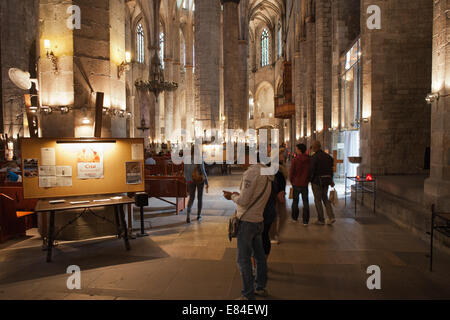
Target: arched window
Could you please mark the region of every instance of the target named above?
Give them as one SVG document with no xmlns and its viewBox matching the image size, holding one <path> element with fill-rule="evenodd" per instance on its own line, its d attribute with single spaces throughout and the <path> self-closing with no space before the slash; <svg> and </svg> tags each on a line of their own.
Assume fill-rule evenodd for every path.
<svg viewBox="0 0 450 320">
<path fill-rule="evenodd" d="M 137 35 L 136 42 L 136 54 L 137 62 L 140 63 L 145 63 L 145 35 L 143 27 L 141 23 L 139 23 L 136 32 L 136 37 Z"/>
<path fill-rule="evenodd" d="M 181 60 L 183 67 L 184 68 L 186 64 L 186 45 L 183 33 L 180 29 L 179 34 L 180 32 L 180 52 Z"/>
<path fill-rule="evenodd" d="M 264 29 L 261 36 L 261 66 L 263 67 L 269 65 L 270 50 L 269 47 L 269 31 L 268 33 L 267 29 Z"/>
<path fill-rule="evenodd" d="M 160 57 L 161 65 L 163 69 L 165 68 L 164 59 L 164 52 L 165 36 L 163 32 L 161 32 L 160 35 L 159 39 L 160 41 L 160 51 L 159 53 Z"/>
<path fill-rule="evenodd" d="M 282 55 L 282 32 L 281 23 L 279 23 L 278 26 L 278 57 L 280 58 Z"/>
</svg>

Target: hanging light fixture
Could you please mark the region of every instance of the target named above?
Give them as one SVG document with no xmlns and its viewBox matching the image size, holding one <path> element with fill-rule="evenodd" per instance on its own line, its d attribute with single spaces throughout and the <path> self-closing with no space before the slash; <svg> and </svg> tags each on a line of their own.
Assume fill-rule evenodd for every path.
<svg viewBox="0 0 450 320">
<path fill-rule="evenodd" d="M 135 84 L 136 88 L 139 90 L 147 91 L 152 93 L 155 95 L 157 102 L 159 95 L 163 92 L 169 92 L 174 91 L 178 89 L 178 84 L 174 82 L 166 82 L 164 78 L 164 71 L 162 68 L 160 60 L 156 52 L 152 59 L 151 67 L 150 72 L 150 79 L 147 81 L 137 80 Z"/>
</svg>

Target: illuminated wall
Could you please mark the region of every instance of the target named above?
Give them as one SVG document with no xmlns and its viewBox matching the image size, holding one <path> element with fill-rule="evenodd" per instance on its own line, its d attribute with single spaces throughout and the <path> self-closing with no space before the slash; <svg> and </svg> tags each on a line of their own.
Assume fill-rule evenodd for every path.
<svg viewBox="0 0 450 320">
<path fill-rule="evenodd" d="M 68 1 L 40 0 L 40 18 L 41 22 L 39 30 L 40 54 L 39 72 L 41 85 L 41 102 L 43 106 L 49 106 L 55 108 L 62 106 L 68 106 L 74 109 L 66 114 L 62 114 L 58 111 L 46 116 L 41 116 L 42 132 L 43 137 L 84 137 L 93 135 L 96 91 L 105 93 L 104 107 L 125 110 L 126 104 L 125 74 L 119 79 L 118 67 L 125 59 L 125 5 L 124 0 L 96 0 L 94 5 L 88 1 Z M 126 119 L 105 114 L 103 118 L 102 137 L 126 137 Z M 69 28 L 71 22 L 76 20 L 72 19 L 72 15 L 77 12 L 69 10 L 72 5 L 79 5 L 81 16 L 80 29 Z M 58 71 L 55 72 L 51 59 L 47 59 L 47 50 L 43 40 L 50 40 L 51 50 L 57 58 Z"/>
</svg>

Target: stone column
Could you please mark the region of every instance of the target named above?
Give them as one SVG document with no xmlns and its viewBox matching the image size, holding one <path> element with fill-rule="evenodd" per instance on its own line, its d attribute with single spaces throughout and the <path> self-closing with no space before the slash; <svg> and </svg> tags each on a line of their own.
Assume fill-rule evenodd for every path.
<svg viewBox="0 0 450 320">
<path fill-rule="evenodd" d="M 181 64 L 180 61 L 180 31 L 176 23 L 171 29 L 171 34 L 173 41 L 170 42 L 171 46 L 172 46 L 171 50 L 173 59 L 172 66 L 172 81 L 178 84 L 180 88 L 173 92 L 173 119 L 172 130 L 174 131 L 181 128 L 181 108 L 180 101 L 181 97 L 180 94 L 181 90 L 180 75 L 181 70 L 180 69 Z"/>
<path fill-rule="evenodd" d="M 164 94 L 164 116 L 165 124 L 164 122 L 165 132 L 165 138 L 168 142 L 170 140 L 172 135 L 173 129 L 174 105 L 173 106 L 174 99 L 173 101 L 174 92 L 166 91 Z M 164 73 L 165 75 L 165 81 L 172 81 L 173 77 L 173 61 L 169 58 L 164 59 L 165 63 Z"/>
<path fill-rule="evenodd" d="M 238 57 L 239 71 L 238 78 L 239 78 L 237 91 L 239 96 L 235 110 L 234 114 L 237 124 L 238 124 L 237 129 L 247 130 L 248 126 L 249 112 L 249 87 L 248 64 L 248 52 L 249 48 L 248 44 L 248 40 L 239 40 L 239 59 Z"/>
<path fill-rule="evenodd" d="M 296 51 L 294 55 L 294 69 L 293 67 L 295 81 L 294 94 L 295 110 L 294 125 L 295 125 L 293 129 L 290 137 L 291 147 L 298 143 L 298 137 L 303 137 L 303 130 L 302 125 L 303 121 L 303 111 L 302 96 L 303 84 L 302 80 L 303 80 L 301 67 L 301 55 L 300 51 Z M 295 132 L 295 135 L 291 135 Z"/>
<path fill-rule="evenodd" d="M 203 130 L 214 128 L 218 128 L 220 124 L 219 120 L 220 116 L 220 36 L 220 4 L 219 0 L 196 0 L 195 5 L 195 48 L 196 70 L 195 74 L 196 92 L 195 103 L 196 107 L 195 118 Z"/>
<path fill-rule="evenodd" d="M 425 183 L 425 194 L 428 203 L 435 203 L 438 210 L 450 212 L 450 99 L 449 95 L 450 63 L 450 25 L 448 13 L 450 10 L 450 2 L 442 0 L 434 0 L 433 43 L 432 82 L 432 93 L 439 93 L 440 97 L 433 102 L 431 106 L 431 169 L 430 176 Z"/>
<path fill-rule="evenodd" d="M 331 127 L 331 71 L 332 67 L 331 36 L 331 1 L 327 0 L 318 0 L 316 3 L 316 121 L 317 139 L 322 142 L 324 151 L 325 149 L 331 150 L 331 135 L 328 129 Z"/>
<path fill-rule="evenodd" d="M 192 119 L 195 118 L 195 105 L 194 100 L 195 96 L 194 91 L 194 68 L 193 63 L 194 55 L 193 48 L 194 44 L 193 33 L 193 26 L 189 23 L 186 27 L 185 37 L 186 49 L 186 56 L 185 75 L 186 83 L 185 81 L 186 93 L 186 110 L 187 108 L 186 117 L 186 131 L 190 133 L 193 138 L 193 126 Z"/>
<path fill-rule="evenodd" d="M 239 106 L 239 101 L 240 95 L 239 90 L 243 90 L 239 87 L 240 73 L 240 58 L 242 58 L 239 54 L 239 44 L 238 40 L 239 36 L 239 19 L 238 12 L 239 0 L 222 0 L 223 8 L 223 36 L 224 84 L 224 111 L 226 118 L 226 128 L 231 129 L 238 129 L 240 126 L 240 117 L 243 116 L 236 113 Z"/>
<path fill-rule="evenodd" d="M 306 28 L 307 30 L 307 38 L 305 44 L 305 49 L 306 53 L 305 57 L 306 69 L 305 79 L 306 89 L 306 95 L 305 99 L 307 114 L 307 135 L 309 136 L 308 141 L 311 142 L 316 139 L 314 132 L 316 127 L 316 113 L 315 109 L 316 91 L 315 87 L 316 83 L 316 78 L 315 39 L 316 41 L 315 32 L 315 24 L 312 16 L 307 18 Z"/>
<path fill-rule="evenodd" d="M 118 67 L 125 59 L 125 0 L 114 1 L 110 0 L 97 0 L 94 8 L 91 2 L 59 0 L 41 0 L 40 5 L 39 44 L 39 74 L 41 86 L 40 96 L 42 105 L 54 107 L 67 106 L 75 109 L 66 115 L 56 112 L 42 119 L 43 136 L 93 136 L 93 127 L 95 99 L 95 92 L 103 92 L 105 96 L 104 106 L 126 110 L 126 97 L 125 76 L 118 77 Z M 112 118 L 106 117 L 103 122 L 102 136 L 126 136 L 126 120 L 122 118 Z M 67 20 L 70 15 L 66 11 L 72 5 L 79 5 L 82 14 L 81 29 L 73 29 L 67 27 Z M 47 58 L 47 51 L 44 47 L 44 39 L 51 40 L 51 49 L 58 60 L 56 73 L 51 60 Z M 86 115 L 91 121 L 91 125 L 83 125 L 82 120 Z M 86 113 L 82 112 L 85 107 Z"/>
</svg>

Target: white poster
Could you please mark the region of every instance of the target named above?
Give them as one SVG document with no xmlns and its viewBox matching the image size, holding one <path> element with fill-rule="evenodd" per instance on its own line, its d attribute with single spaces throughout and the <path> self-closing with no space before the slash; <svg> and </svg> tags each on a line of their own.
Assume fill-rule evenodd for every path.
<svg viewBox="0 0 450 320">
<path fill-rule="evenodd" d="M 104 179 L 103 170 L 103 155 L 102 151 L 90 146 L 91 147 L 85 147 L 78 152 L 77 159 L 78 178 L 83 180 L 88 179 Z"/>
<path fill-rule="evenodd" d="M 56 177 L 54 176 L 39 176 L 39 187 L 42 188 L 52 188 L 56 186 Z"/>
<path fill-rule="evenodd" d="M 55 166 L 55 149 L 53 148 L 41 148 L 41 165 L 44 166 Z"/>
<path fill-rule="evenodd" d="M 40 166 L 39 169 L 39 176 L 45 177 L 56 176 L 56 171 L 55 166 Z"/>
<path fill-rule="evenodd" d="M 57 176 L 56 179 L 56 186 L 59 187 L 72 187 L 72 177 L 62 176 Z"/>
<path fill-rule="evenodd" d="M 59 177 L 72 177 L 72 167 L 70 166 L 57 166 L 56 169 L 56 176 Z"/>
<path fill-rule="evenodd" d="M 144 146 L 141 144 L 132 144 L 132 160 L 135 161 L 140 161 L 144 160 Z"/>
</svg>

